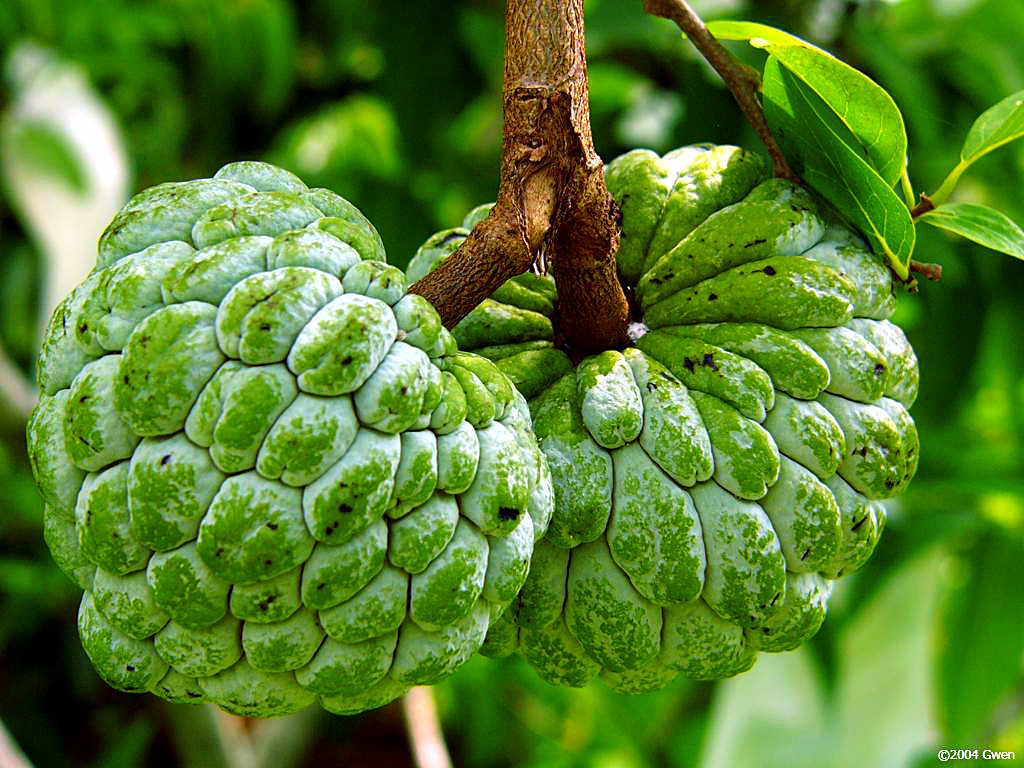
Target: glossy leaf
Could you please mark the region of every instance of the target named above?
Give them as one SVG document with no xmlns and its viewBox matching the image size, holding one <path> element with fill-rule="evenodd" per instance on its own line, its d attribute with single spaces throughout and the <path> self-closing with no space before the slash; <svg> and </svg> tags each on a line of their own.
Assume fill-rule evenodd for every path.
<svg viewBox="0 0 1024 768">
<path fill-rule="evenodd" d="M 980 115 L 971 128 L 965 140 L 961 154 L 962 161 L 969 163 L 974 161 L 983 155 L 1011 141 L 1024 135 L 1024 89 L 1004 99 Z"/>
<path fill-rule="evenodd" d="M 753 46 L 765 50 L 816 93 L 835 113 L 856 143 L 846 142 L 861 151 L 867 161 L 891 187 L 898 181 L 906 165 L 907 138 L 901 113 L 887 92 L 865 75 L 825 51 L 783 31 L 759 24 L 747 22 L 718 21 L 709 23 L 708 28 L 716 37 L 732 40 L 746 40 Z"/>
<path fill-rule="evenodd" d="M 766 63 L 763 86 L 765 115 L 784 152 L 802 178 L 846 217 L 867 237 L 876 252 L 884 254 L 888 263 L 901 278 L 907 279 L 915 238 L 914 224 L 906 207 L 889 185 L 842 136 L 842 129 L 835 114 L 810 87 L 771 56 Z"/>
<path fill-rule="evenodd" d="M 960 161 L 931 197 L 933 203 L 943 203 L 949 197 L 963 172 L 974 162 L 986 154 L 1024 135 L 1024 91 L 1019 91 L 1002 100 L 981 114 L 975 121 L 968 133 L 960 153 Z"/>
<path fill-rule="evenodd" d="M 1000 212 L 982 204 L 972 203 L 946 203 L 918 217 L 923 221 L 934 226 L 957 234 L 999 252 L 1024 260 L 1024 231 L 1016 223 Z"/>
</svg>

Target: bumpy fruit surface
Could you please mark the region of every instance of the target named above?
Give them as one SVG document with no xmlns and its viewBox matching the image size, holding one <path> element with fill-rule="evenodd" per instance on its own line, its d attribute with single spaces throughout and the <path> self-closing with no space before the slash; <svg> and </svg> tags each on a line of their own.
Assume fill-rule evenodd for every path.
<svg viewBox="0 0 1024 768">
<path fill-rule="evenodd" d="M 726 678 L 750 668 L 758 651 L 788 651 L 818 631 L 833 580 L 860 567 L 873 552 L 886 518 L 882 501 L 901 492 L 915 472 L 919 441 L 907 409 L 916 397 L 917 361 L 902 331 L 887 319 L 895 307 L 890 273 L 860 239 L 837 224 L 807 192 L 785 181 L 769 179 L 761 159 L 734 147 L 692 146 L 664 155 L 637 149 L 608 164 L 606 181 L 622 212 L 622 241 L 617 256 L 619 274 L 635 307 L 634 347 L 607 351 L 575 363 L 552 343 L 558 301 L 552 279 L 530 273 L 512 279 L 452 330 L 461 347 L 492 358 L 529 399 L 535 429 L 554 479 L 555 511 L 548 533 L 535 551 L 529 577 L 516 602 L 491 631 L 482 653 L 500 656 L 517 650 L 550 682 L 581 686 L 598 674 L 618 690 L 636 692 L 661 687 L 680 673 L 696 679 Z M 409 265 L 410 280 L 428 272 L 455 249 L 487 207 L 472 212 L 462 228 L 439 233 L 425 243 Z"/>
<path fill-rule="evenodd" d="M 174 702 L 210 701 L 230 712 L 251 716 L 286 715 L 317 701 L 333 713 L 353 713 L 387 703 L 412 686 L 440 681 L 479 649 L 490 625 L 516 595 L 527 574 L 534 542 L 546 529 L 552 507 L 550 477 L 532 432 L 525 400 L 489 360 L 460 352 L 431 305 L 407 291 L 403 273 L 387 264 L 377 231 L 349 202 L 326 190 L 310 190 L 292 174 L 261 163 L 234 163 L 213 178 L 158 186 L 133 197 L 101 236 L 97 269 L 56 309 L 39 360 L 41 397 L 28 428 L 31 459 L 45 502 L 45 535 L 56 562 L 84 591 L 77 623 L 83 647 L 102 678 L 118 690 L 153 693 Z"/>
</svg>

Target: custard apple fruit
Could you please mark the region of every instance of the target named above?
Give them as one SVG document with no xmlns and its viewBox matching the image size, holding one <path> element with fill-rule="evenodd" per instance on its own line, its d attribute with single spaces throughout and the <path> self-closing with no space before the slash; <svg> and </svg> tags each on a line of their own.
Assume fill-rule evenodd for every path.
<svg viewBox="0 0 1024 768">
<path fill-rule="evenodd" d="M 598 674 L 615 689 L 634 693 L 662 686 L 680 673 L 699 680 L 729 677 L 750 668 L 758 651 L 789 651 L 816 632 L 823 620 L 833 581 L 861 566 L 874 550 L 886 518 L 885 500 L 903 491 L 916 469 L 919 439 L 908 411 L 919 384 L 916 358 L 902 330 L 887 319 L 894 309 L 893 281 L 883 262 L 806 191 L 786 181 L 767 178 L 767 164 L 737 147 L 700 145 L 681 148 L 663 156 L 637 149 L 609 163 L 605 176 L 622 215 L 617 267 L 634 312 L 630 348 L 610 350 L 576 361 L 554 345 L 558 308 L 554 282 L 545 275 L 525 274 L 508 281 L 452 330 L 461 348 L 492 358 L 530 401 L 534 428 L 554 479 L 555 511 L 548 533 L 536 548 L 528 580 L 511 608 L 491 630 L 482 653 L 499 656 L 518 650 L 548 682 L 581 686 Z M 462 227 L 437 233 L 418 250 L 407 271 L 416 280 L 454 251 L 488 207 L 473 210 Z"/>
<path fill-rule="evenodd" d="M 29 454 L 45 503 L 45 536 L 56 562 L 84 590 L 78 620 L 81 643 L 100 676 L 116 689 L 153 693 L 171 701 L 210 701 L 229 712 L 250 716 L 283 716 L 318 701 L 330 712 L 353 713 L 387 703 L 412 686 L 440 681 L 475 653 L 526 577 L 534 541 L 544 533 L 553 508 L 550 477 L 535 440 L 525 400 L 489 360 L 459 351 L 431 305 L 407 290 L 403 272 L 386 264 L 378 233 L 355 207 L 329 190 L 309 189 L 294 175 L 265 164 L 244 161 L 223 167 L 213 178 L 154 186 L 131 199 L 101 236 L 96 268 L 55 311 L 38 362 L 41 398 L 28 427 Z"/>
</svg>

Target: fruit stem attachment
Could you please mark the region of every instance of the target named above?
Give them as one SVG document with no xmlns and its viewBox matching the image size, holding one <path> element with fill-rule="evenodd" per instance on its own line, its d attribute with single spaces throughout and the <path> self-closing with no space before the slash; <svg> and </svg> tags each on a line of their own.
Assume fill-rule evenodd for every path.
<svg viewBox="0 0 1024 768">
<path fill-rule="evenodd" d="M 765 145 L 773 161 L 775 176 L 802 183 L 797 174 L 792 170 L 770 130 L 757 96 L 761 88 L 761 78 L 757 71 L 741 62 L 726 49 L 709 31 L 700 17 L 685 0 L 644 0 L 644 10 L 648 13 L 665 18 L 675 23 L 701 54 L 723 79 L 737 103 Z"/>
<path fill-rule="evenodd" d="M 452 327 L 507 279 L 528 270 L 539 258 L 550 266 L 559 294 L 559 339 L 568 347 L 585 353 L 625 345 L 629 307 L 617 278 L 615 255 L 618 245 L 617 210 L 605 184 L 603 163 L 594 149 L 590 126 L 582 0 L 508 0 L 506 7 L 505 59 L 503 89 L 503 145 L 498 196 L 491 214 L 478 225 L 455 254 L 409 289 L 432 302 L 447 327 Z"/>
<path fill-rule="evenodd" d="M 410 744 L 417 768 L 453 768 L 445 743 L 432 688 L 420 686 L 410 689 L 402 698 L 402 706 Z"/>
</svg>

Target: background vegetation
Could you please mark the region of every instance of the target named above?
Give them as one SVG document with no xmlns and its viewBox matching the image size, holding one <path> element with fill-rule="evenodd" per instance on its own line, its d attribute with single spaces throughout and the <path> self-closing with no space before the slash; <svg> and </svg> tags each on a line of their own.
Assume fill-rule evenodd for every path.
<svg viewBox="0 0 1024 768">
<path fill-rule="evenodd" d="M 229 159 L 266 158 L 353 200 L 377 224 L 393 262 L 402 266 L 431 231 L 455 224 L 472 205 L 494 198 L 498 176 L 503 3 L 493 0 L 375 3 L 268 0 L 8 0 L 0 5 L 0 44 L 7 75 L 0 94 L 0 159 L 5 185 L 0 201 L 0 348 L 11 368 L 28 378 L 55 279 L 78 282 L 101 227 L 129 193 L 156 182 L 209 175 Z M 543 684 L 522 662 L 475 660 L 437 689 L 445 730 L 456 765 L 757 767 L 932 766 L 940 746 L 1024 750 L 1024 264 L 923 227 L 915 258 L 943 264 L 944 278 L 902 301 L 898 315 L 919 355 L 923 386 L 914 410 L 924 447 L 918 477 L 893 511 L 877 553 L 865 568 L 836 589 L 824 629 L 798 653 L 762 657 L 751 674 L 720 684 L 677 682 L 664 691 L 639 697 L 617 696 L 598 683 L 577 691 Z M 0 719 L 36 766 L 170 766 L 197 759 L 181 709 L 110 690 L 92 672 L 75 636 L 76 591 L 50 561 L 41 537 L 41 508 L 24 453 L 24 420 L 17 408 L 17 379 L 6 378 L 0 395 Z M 907 121 L 914 186 L 928 192 L 940 183 L 975 115 L 1024 85 L 1024 4 L 996 0 L 774 1 L 710 0 L 694 4 L 706 18 L 742 18 L 779 26 L 823 46 L 876 79 L 893 95 Z M 728 93 L 668 22 L 643 16 L 640 0 L 591 0 L 587 20 L 593 126 L 598 152 L 607 159 L 638 145 L 661 150 L 702 140 L 758 147 Z M 397 766 L 410 764 L 397 705 L 358 717 L 311 719 L 306 765 Z M 961 186 L 959 198 L 989 202 L 1024 223 L 1024 142 L 981 161 Z"/>
</svg>

